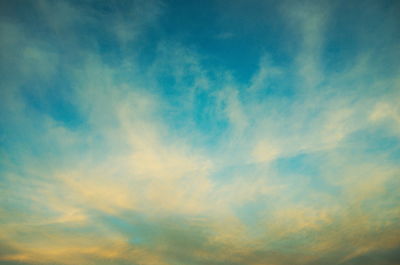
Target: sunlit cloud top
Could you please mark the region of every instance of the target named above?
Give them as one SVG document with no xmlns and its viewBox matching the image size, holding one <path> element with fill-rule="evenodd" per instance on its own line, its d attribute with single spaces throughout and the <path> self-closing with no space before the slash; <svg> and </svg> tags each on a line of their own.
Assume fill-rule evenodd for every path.
<svg viewBox="0 0 400 265">
<path fill-rule="evenodd" d="M 400 262 L 400 43 L 400 7 L 398 1 L 219 1 L 142 0 L 134 1 L 6 1 L 0 5 L 0 264 L 15 265 L 137 264 L 144 265 L 290 265 L 295 264 L 394 265 Z"/>
</svg>

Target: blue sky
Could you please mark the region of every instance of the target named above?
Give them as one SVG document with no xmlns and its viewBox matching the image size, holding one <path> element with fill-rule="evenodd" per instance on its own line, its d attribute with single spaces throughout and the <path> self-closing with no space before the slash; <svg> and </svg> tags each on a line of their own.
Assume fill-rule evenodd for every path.
<svg viewBox="0 0 400 265">
<path fill-rule="evenodd" d="M 259 1 L 253 0 L 211 1 L 93 1 L 1 1 L 0 10 L 0 264 L 14 265 L 47 264 L 138 264 L 142 265 L 261 264 L 346 264 L 397 264 L 399 260 L 400 234 L 399 182 L 400 166 L 400 36 L 399 3 L 395 1 Z"/>
</svg>

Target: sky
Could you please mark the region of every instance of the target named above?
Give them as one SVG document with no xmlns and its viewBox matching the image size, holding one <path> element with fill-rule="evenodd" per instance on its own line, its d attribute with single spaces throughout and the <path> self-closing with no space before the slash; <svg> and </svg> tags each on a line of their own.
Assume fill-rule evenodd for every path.
<svg viewBox="0 0 400 265">
<path fill-rule="evenodd" d="M 222 265 L 394 265 L 400 263 L 400 103 L 400 2 L 383 0 L 325 1 L 225 0 L 102 0 L 1 0 L 0 9 L 0 265 Z"/>
</svg>

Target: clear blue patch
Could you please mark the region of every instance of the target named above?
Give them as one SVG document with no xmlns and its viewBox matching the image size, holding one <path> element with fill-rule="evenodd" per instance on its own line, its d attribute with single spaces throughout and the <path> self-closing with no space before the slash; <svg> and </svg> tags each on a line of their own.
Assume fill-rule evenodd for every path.
<svg viewBox="0 0 400 265">
<path fill-rule="evenodd" d="M 24 99 L 28 106 L 34 110 L 47 115 L 69 128 L 76 128 L 84 122 L 83 118 L 79 113 L 72 101 L 70 94 L 72 88 L 68 86 L 68 82 L 64 77 L 63 79 L 55 80 L 49 84 L 44 82 L 32 82 L 23 86 L 21 90 L 23 93 Z"/>
<path fill-rule="evenodd" d="M 293 186 L 293 195 L 295 198 L 304 199 L 304 191 L 310 192 L 313 190 L 328 193 L 334 195 L 340 194 L 340 188 L 329 183 L 322 175 L 320 169 L 324 162 L 323 158 L 316 155 L 299 154 L 301 155 L 291 157 L 278 159 L 274 164 L 276 170 L 280 180 L 288 184 Z"/>
<path fill-rule="evenodd" d="M 310 160 L 311 156 L 310 156 L 306 154 L 301 154 L 292 157 L 282 158 L 279 159 L 274 163 L 277 170 L 284 175 L 290 175 L 295 174 L 311 176 L 318 176 L 319 172 L 317 165 L 311 161 Z"/>
<path fill-rule="evenodd" d="M 268 53 L 277 62 L 281 65 L 287 64 L 291 59 L 290 47 L 294 45 L 293 39 L 289 37 L 289 30 L 282 17 L 277 16 L 278 12 L 276 2 L 246 4 L 237 2 L 231 5 L 222 7 L 218 2 L 208 0 L 199 2 L 193 1 L 172 0 L 167 2 L 167 10 L 161 21 L 162 30 L 166 36 L 196 50 L 201 54 L 207 54 L 207 66 L 229 68 L 237 81 L 247 83 L 257 69 L 260 58 L 264 53 Z M 219 12 L 223 11 L 227 16 L 220 17 Z M 248 23 L 238 23 L 238 18 Z"/>
<path fill-rule="evenodd" d="M 368 157 L 385 156 L 385 161 L 388 163 L 398 164 L 400 161 L 400 138 L 394 135 L 387 127 L 383 126 L 373 127 L 358 131 L 353 133 L 345 139 L 345 143 L 347 148 L 352 150 L 353 153 L 363 154 L 363 156 Z M 380 125 L 386 125 L 385 123 Z"/>
<path fill-rule="evenodd" d="M 256 227 L 260 225 L 259 220 L 262 220 L 264 217 L 268 212 L 268 211 L 272 209 L 268 204 L 268 199 L 264 196 L 258 196 L 258 197 L 251 201 L 239 206 L 234 209 L 237 216 L 243 223 L 250 227 Z"/>
</svg>

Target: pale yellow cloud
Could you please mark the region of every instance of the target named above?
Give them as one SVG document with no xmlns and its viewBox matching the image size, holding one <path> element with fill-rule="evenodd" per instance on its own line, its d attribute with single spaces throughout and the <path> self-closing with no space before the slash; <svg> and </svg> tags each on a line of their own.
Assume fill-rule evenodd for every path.
<svg viewBox="0 0 400 265">
<path fill-rule="evenodd" d="M 277 147 L 275 143 L 266 142 L 265 140 L 261 140 L 260 142 L 255 145 L 253 152 L 253 158 L 255 162 L 268 162 L 278 158 L 281 152 L 279 147 Z"/>
</svg>

